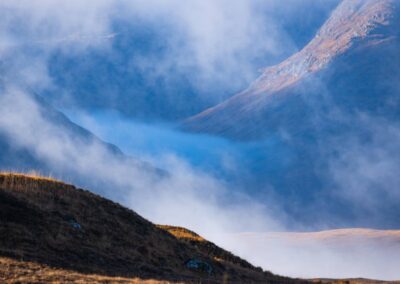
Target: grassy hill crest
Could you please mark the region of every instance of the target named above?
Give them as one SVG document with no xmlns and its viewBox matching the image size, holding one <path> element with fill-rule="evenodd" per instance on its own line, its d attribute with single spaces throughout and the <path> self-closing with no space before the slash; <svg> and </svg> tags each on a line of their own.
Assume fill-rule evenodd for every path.
<svg viewBox="0 0 400 284">
<path fill-rule="evenodd" d="M 155 225 L 132 211 L 118 204 L 87 191 L 54 179 L 30 175 L 10 173 L 0 173 L 0 240 L 1 276 L 5 279 L 9 279 L 12 270 L 14 277 L 24 267 L 32 274 L 29 282 L 39 277 L 34 267 L 44 267 L 58 275 L 63 275 L 63 271 L 71 271 L 82 278 L 97 275 L 99 283 L 110 281 L 110 277 L 120 281 L 132 281 L 144 280 L 189 283 L 260 283 L 300 283 L 305 281 L 277 276 L 258 268 L 209 242 L 195 233 L 183 228 L 168 226 Z M 199 268 L 188 265 L 189 260 L 196 265 L 200 263 Z M 204 269 L 203 263 L 212 270 Z M 20 267 L 20 270 L 10 269 Z"/>
</svg>

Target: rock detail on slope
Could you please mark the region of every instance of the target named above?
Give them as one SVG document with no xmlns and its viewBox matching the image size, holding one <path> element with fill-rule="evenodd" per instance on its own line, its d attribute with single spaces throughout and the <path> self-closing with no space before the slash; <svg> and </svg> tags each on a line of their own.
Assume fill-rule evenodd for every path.
<svg viewBox="0 0 400 284">
<path fill-rule="evenodd" d="M 89 192 L 55 180 L 15 174 L 0 174 L 0 256 L 13 259 L 37 263 L 54 268 L 74 271 L 78 273 L 130 278 L 151 279 L 189 283 L 201 280 L 210 283 L 222 283 L 225 278 L 231 283 L 293 283 L 302 282 L 278 276 L 265 272 L 226 252 L 229 257 L 220 260 L 202 249 L 181 240 L 165 230 L 156 226 L 132 211 Z M 212 267 L 212 271 L 205 271 L 189 267 L 185 264 L 193 258 Z M 220 251 L 224 250 L 214 247 Z"/>
<path fill-rule="evenodd" d="M 240 267 L 247 269 L 254 269 L 254 266 L 245 260 L 240 258 L 225 250 L 219 247 L 213 243 L 208 241 L 194 232 L 182 227 L 173 226 L 159 225 L 159 227 L 167 231 L 176 237 L 183 242 L 191 246 L 196 248 L 204 254 L 214 259 L 217 259 L 225 263 L 232 263 Z M 259 267 L 255 269 L 261 272 L 263 270 Z"/>
<path fill-rule="evenodd" d="M 270 128 L 278 128 L 277 124 L 291 116 L 293 121 L 300 119 L 305 115 L 300 111 L 307 106 L 300 102 L 292 103 L 293 97 L 312 92 L 309 85 L 323 84 L 325 88 L 329 88 L 325 75 L 329 74 L 329 76 L 337 81 L 345 77 L 346 68 L 352 68 L 358 72 L 362 69 L 374 68 L 374 57 L 379 51 L 383 66 L 388 57 L 393 56 L 392 60 L 398 61 L 396 47 L 391 50 L 379 50 L 391 45 L 398 45 L 399 25 L 398 9 L 400 2 L 393 0 L 344 0 L 334 11 L 330 17 L 317 33 L 313 40 L 300 51 L 281 63 L 277 65 L 264 69 L 262 74 L 249 88 L 214 107 L 208 109 L 184 122 L 184 129 L 196 132 L 206 132 L 238 139 L 248 139 L 259 138 Z M 341 89 L 339 93 L 352 93 L 351 89 Z M 368 52 L 376 52 L 368 62 Z M 365 54 L 365 58 L 359 58 L 361 53 Z M 352 84 L 362 84 L 356 81 Z"/>
</svg>

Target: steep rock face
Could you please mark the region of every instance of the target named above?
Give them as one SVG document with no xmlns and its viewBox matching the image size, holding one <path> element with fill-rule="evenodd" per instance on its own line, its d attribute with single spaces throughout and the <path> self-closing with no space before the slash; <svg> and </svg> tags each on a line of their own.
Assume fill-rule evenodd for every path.
<svg viewBox="0 0 400 284">
<path fill-rule="evenodd" d="M 265 69 L 262 74 L 249 88 L 226 101 L 187 120 L 184 125 L 186 129 L 197 132 L 206 132 L 242 140 L 257 139 L 283 128 L 287 131 L 299 132 L 311 127 L 313 122 L 309 113 L 315 111 L 315 103 L 321 108 L 321 102 L 327 97 L 320 94 L 329 94 L 329 100 L 333 97 L 335 103 L 341 105 L 345 102 L 346 107 L 357 108 L 363 104 L 362 100 L 370 101 L 367 108 L 376 110 L 377 104 L 381 104 L 390 94 L 393 101 L 393 85 L 387 84 L 399 79 L 397 69 L 400 65 L 399 51 L 399 2 L 391 0 L 344 0 L 336 9 L 311 42 L 300 51 L 280 64 Z"/>
</svg>

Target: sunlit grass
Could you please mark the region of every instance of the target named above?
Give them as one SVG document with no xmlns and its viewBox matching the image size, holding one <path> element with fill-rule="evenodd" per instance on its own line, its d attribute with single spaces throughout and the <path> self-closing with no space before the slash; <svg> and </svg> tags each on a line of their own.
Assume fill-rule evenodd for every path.
<svg viewBox="0 0 400 284">
<path fill-rule="evenodd" d="M 202 237 L 195 233 L 194 232 L 182 227 L 165 225 L 158 225 L 158 227 L 167 231 L 176 237 L 176 238 L 181 239 L 196 241 L 202 242 L 206 242 L 206 240 Z"/>
<path fill-rule="evenodd" d="M 16 190 L 37 189 L 47 189 L 62 188 L 60 189 L 67 188 L 73 188 L 73 186 L 67 184 L 50 176 L 44 176 L 36 172 L 20 173 L 8 172 L 4 171 L 0 173 L 0 188 L 7 188 Z"/>
<path fill-rule="evenodd" d="M 172 282 L 152 280 L 145 280 L 137 278 L 112 277 L 93 274 L 83 274 L 75 271 L 50 267 L 42 264 L 26 261 L 20 261 L 4 257 L 0 257 L 0 267 L 2 283 L 19 283 L 23 284 L 32 283 L 123 283 L 130 284 L 143 283 L 147 284 L 172 283 Z"/>
</svg>

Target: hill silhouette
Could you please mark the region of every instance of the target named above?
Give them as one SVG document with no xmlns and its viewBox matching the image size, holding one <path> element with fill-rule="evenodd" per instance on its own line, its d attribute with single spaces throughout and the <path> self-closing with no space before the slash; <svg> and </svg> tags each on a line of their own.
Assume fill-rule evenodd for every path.
<svg viewBox="0 0 400 284">
<path fill-rule="evenodd" d="M 208 283 L 302 283 L 307 281 L 298 280 L 277 276 L 258 268 L 209 242 L 189 230 L 170 226 L 157 226 L 130 210 L 90 192 L 53 179 L 19 174 L 1 173 L 0 178 L 0 265 L 2 279 L 12 279 L 21 274 L 27 279 L 26 283 L 32 283 L 35 278 L 44 281 L 51 280 L 40 274 L 46 271 L 52 271 L 46 276 L 58 275 L 58 281 L 70 279 L 62 277 L 75 277 L 93 281 L 95 276 L 98 281 L 108 282 L 113 276 L 116 281 L 136 281 L 146 279 L 190 283 L 202 281 Z"/>
</svg>

